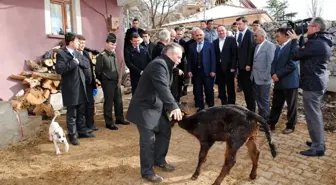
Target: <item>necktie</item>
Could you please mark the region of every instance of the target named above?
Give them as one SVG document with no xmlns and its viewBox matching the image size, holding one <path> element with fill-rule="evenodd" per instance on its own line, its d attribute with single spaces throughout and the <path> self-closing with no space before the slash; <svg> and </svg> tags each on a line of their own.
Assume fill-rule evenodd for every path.
<svg viewBox="0 0 336 185">
<path fill-rule="evenodd" d="M 197 48 L 197 52 L 200 52 L 201 50 L 201 44 L 203 43 L 198 43 Z"/>
<path fill-rule="evenodd" d="M 238 38 L 238 42 L 240 46 L 242 41 L 242 36 L 243 36 L 242 32 L 240 32 Z"/>
<path fill-rule="evenodd" d="M 137 52 L 140 53 L 140 49 L 141 48 L 137 47 Z"/>
</svg>

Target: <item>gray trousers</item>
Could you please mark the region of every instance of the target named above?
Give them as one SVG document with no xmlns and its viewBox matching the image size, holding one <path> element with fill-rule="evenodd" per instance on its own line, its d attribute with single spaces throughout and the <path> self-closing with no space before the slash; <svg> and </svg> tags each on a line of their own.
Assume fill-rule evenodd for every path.
<svg viewBox="0 0 336 185">
<path fill-rule="evenodd" d="M 162 115 L 160 119 L 159 128 L 158 126 L 158 131 L 150 130 L 145 128 L 141 126 L 137 126 L 139 132 L 140 138 L 140 157 L 141 173 L 142 177 L 154 175 L 153 165 L 159 165 L 167 163 L 165 159 L 168 152 L 171 134 L 171 126 L 166 118 Z"/>
<path fill-rule="evenodd" d="M 267 121 L 270 114 L 270 90 L 271 84 L 265 85 L 257 85 L 255 82 L 253 85 L 253 90 L 256 101 L 258 108 L 258 114 L 264 118 Z"/>
<path fill-rule="evenodd" d="M 321 110 L 321 104 L 323 96 L 325 92 L 325 90 L 320 90 L 322 91 L 303 91 L 303 102 L 306 120 L 309 133 L 310 137 L 312 141 L 312 146 L 311 148 L 315 150 L 324 150 L 325 142 L 324 128 L 323 117 Z"/>
</svg>

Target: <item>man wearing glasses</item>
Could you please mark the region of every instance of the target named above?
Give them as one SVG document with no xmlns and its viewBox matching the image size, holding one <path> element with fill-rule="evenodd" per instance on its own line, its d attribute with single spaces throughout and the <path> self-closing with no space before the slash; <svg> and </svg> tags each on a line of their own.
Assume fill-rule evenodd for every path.
<svg viewBox="0 0 336 185">
<path fill-rule="evenodd" d="M 323 116 L 321 110 L 321 103 L 323 96 L 326 91 L 329 78 L 327 71 L 327 64 L 332 54 L 332 41 L 327 37 L 326 30 L 326 23 L 322 18 L 316 17 L 309 24 L 307 33 L 308 35 L 308 40 L 301 49 L 298 46 L 297 41 L 300 37 L 293 31 L 289 31 L 288 33 L 291 39 L 293 39 L 293 51 L 292 56 L 294 60 L 300 60 L 300 73 L 301 81 L 300 86 L 303 91 L 303 101 L 306 120 L 311 141 L 307 141 L 306 144 L 310 149 L 300 152 L 301 155 L 310 156 L 323 156 L 325 152 L 325 142 Z"/>
</svg>

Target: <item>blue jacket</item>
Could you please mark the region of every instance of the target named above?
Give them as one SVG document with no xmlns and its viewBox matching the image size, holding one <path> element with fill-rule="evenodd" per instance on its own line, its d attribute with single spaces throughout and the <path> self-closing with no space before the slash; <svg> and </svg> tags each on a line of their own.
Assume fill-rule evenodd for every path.
<svg viewBox="0 0 336 185">
<path fill-rule="evenodd" d="M 328 38 L 327 38 L 325 33 L 319 32 L 312 35 L 308 36 L 308 41 L 304 44 L 304 48 L 299 48 L 295 39 L 293 42 L 293 60 L 300 60 L 300 75 L 301 79 L 300 82 L 300 86 L 303 90 L 308 91 L 316 91 L 325 90 L 327 87 L 329 78 L 327 71 L 327 63 L 330 58 L 332 54 L 331 45 L 332 47 L 332 41 Z"/>
<path fill-rule="evenodd" d="M 203 50 L 203 62 L 204 72 L 206 76 L 210 76 L 211 71 L 212 72 L 216 73 L 216 57 L 215 53 L 214 48 L 210 42 L 204 41 Z M 188 72 L 192 72 L 194 76 L 197 71 L 197 42 L 193 42 L 189 47 L 188 52 L 188 57 L 187 61 L 188 67 Z"/>
<path fill-rule="evenodd" d="M 298 88 L 299 86 L 299 80 L 298 61 L 294 61 L 291 54 L 292 52 L 292 41 L 291 41 L 280 50 L 279 46 L 277 47 L 275 53 L 271 68 L 271 73 L 272 77 L 275 73 L 278 76 L 279 80 L 278 82 L 275 82 L 274 89 L 289 89 Z"/>
</svg>

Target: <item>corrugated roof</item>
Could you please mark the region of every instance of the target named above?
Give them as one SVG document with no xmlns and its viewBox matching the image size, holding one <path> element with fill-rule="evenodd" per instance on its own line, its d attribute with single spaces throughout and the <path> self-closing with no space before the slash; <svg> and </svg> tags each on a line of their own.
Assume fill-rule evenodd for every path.
<svg viewBox="0 0 336 185">
<path fill-rule="evenodd" d="M 200 12 L 196 14 L 189 16 L 189 17 L 179 21 L 175 21 L 164 25 L 162 26 L 167 26 L 181 24 L 193 22 L 197 22 L 202 20 L 206 20 L 213 19 L 213 20 L 218 19 L 245 15 L 261 13 L 267 13 L 266 11 L 258 9 L 253 9 L 240 7 L 236 6 L 226 5 L 220 5 L 205 11 L 205 19 L 204 16 L 204 12 Z"/>
</svg>

